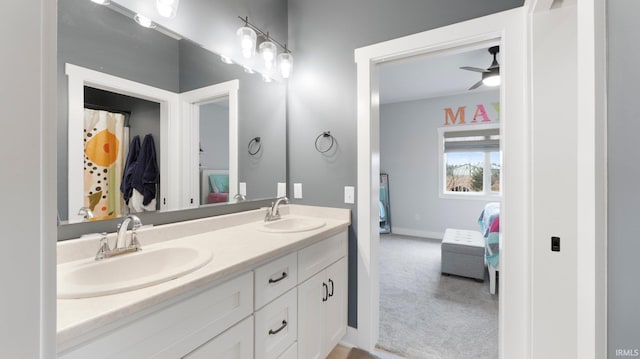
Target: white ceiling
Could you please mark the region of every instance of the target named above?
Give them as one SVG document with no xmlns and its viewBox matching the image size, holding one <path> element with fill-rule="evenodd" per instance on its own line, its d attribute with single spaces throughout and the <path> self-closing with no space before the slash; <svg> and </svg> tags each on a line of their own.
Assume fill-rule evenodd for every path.
<svg viewBox="0 0 640 359">
<path fill-rule="evenodd" d="M 492 59 L 487 48 L 469 50 L 453 54 L 433 55 L 424 55 L 385 63 L 379 66 L 380 96 L 380 103 L 384 104 L 460 94 L 469 92 L 468 88 L 481 79 L 481 73 L 459 69 L 463 66 L 471 66 L 485 69 L 490 66 Z M 481 86 L 471 92 L 496 90 L 496 87 Z"/>
</svg>

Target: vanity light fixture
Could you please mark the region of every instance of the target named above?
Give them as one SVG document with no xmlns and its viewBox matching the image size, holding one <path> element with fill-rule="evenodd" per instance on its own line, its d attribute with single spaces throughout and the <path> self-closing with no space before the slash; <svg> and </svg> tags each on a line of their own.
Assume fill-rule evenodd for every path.
<svg viewBox="0 0 640 359">
<path fill-rule="evenodd" d="M 156 0 L 156 9 L 159 14 L 160 15 L 166 18 L 172 18 L 176 16 L 179 0 Z"/>
<path fill-rule="evenodd" d="M 141 26 L 147 28 L 155 28 L 155 24 L 148 18 L 140 14 L 136 14 L 134 17 L 134 20 Z"/>
<path fill-rule="evenodd" d="M 293 59 L 291 52 L 287 47 L 271 37 L 268 32 L 263 31 L 248 21 L 248 17 L 243 18 L 239 16 L 237 17 L 244 22 L 244 26 L 237 30 L 237 35 L 241 45 L 243 56 L 250 59 L 255 53 L 257 44 L 259 53 L 263 60 L 267 71 L 269 71 L 278 64 L 283 78 L 289 78 L 292 71 Z M 278 45 L 283 51 L 281 54 L 277 55 L 277 49 Z M 272 80 L 263 74 L 263 80 L 269 82 Z"/>
</svg>

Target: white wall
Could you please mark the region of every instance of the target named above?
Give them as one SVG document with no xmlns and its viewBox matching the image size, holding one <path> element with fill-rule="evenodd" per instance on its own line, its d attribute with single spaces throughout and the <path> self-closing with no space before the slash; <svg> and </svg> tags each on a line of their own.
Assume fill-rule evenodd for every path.
<svg viewBox="0 0 640 359">
<path fill-rule="evenodd" d="M 380 105 L 380 159 L 381 173 L 389 173 L 392 228 L 392 233 L 434 238 L 441 238 L 447 228 L 479 230 L 477 220 L 487 200 L 440 198 L 439 184 L 440 168 L 439 170 L 438 128 L 470 125 L 478 104 L 483 105 L 492 123 L 498 122 L 499 114 L 491 104 L 499 101 L 499 91 L 481 91 L 460 95 Z M 454 114 L 460 106 L 465 106 L 465 125 L 458 124 L 445 126 L 445 108 L 452 108 Z M 478 123 L 483 120 L 479 116 Z"/>
<path fill-rule="evenodd" d="M 576 316 L 577 290 L 577 180 L 577 130 L 579 123 L 577 116 L 577 50 L 576 45 L 577 27 L 576 6 L 570 6 L 533 14 L 531 51 L 532 71 L 532 162 L 533 168 L 532 251 L 532 358 L 576 358 L 577 339 Z M 551 252 L 550 236 L 559 236 L 561 240 L 561 252 Z"/>
<path fill-rule="evenodd" d="M 55 94 L 56 82 L 56 2 L 47 0 L 5 2 L 0 13 L 0 30 L 3 56 L 0 56 L 1 79 L 0 88 L 0 106 L 2 110 L 2 130 L 0 134 L 0 161 L 3 165 L 0 192 L 3 204 L 0 208 L 1 243 L 0 262 L 0 358 L 53 358 L 55 351 L 55 306 L 56 176 L 56 98 Z"/>
</svg>

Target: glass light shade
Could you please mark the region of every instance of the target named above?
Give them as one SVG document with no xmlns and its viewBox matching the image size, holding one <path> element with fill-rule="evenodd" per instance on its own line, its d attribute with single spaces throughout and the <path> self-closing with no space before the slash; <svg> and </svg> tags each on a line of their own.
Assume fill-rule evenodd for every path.
<svg viewBox="0 0 640 359">
<path fill-rule="evenodd" d="M 283 78 L 289 78 L 290 74 L 291 74 L 293 65 L 293 58 L 291 54 L 292 53 L 280 53 L 282 54 L 278 55 L 278 60 L 281 73 Z"/>
<path fill-rule="evenodd" d="M 273 42 L 269 41 L 265 41 L 260 44 L 259 49 L 261 55 L 265 63 L 265 68 L 270 69 L 274 67 L 276 60 L 276 56 L 277 50 L 276 46 Z"/>
<path fill-rule="evenodd" d="M 257 38 L 256 34 L 254 30 L 248 27 L 242 27 L 238 29 L 236 34 L 241 46 L 242 52 L 243 57 L 247 58 L 251 58 L 255 53 L 256 38 Z"/>
<path fill-rule="evenodd" d="M 97 4 L 103 5 L 107 5 L 111 3 L 110 2 L 109 0 L 90 0 L 93 2 Z"/>
<path fill-rule="evenodd" d="M 136 14 L 134 17 L 134 20 L 141 26 L 148 28 L 154 28 L 155 26 L 152 21 L 148 18 L 140 14 Z"/>
<path fill-rule="evenodd" d="M 176 16 L 179 0 L 156 0 L 156 9 L 159 14 L 160 15 L 166 18 L 172 18 Z"/>
<path fill-rule="evenodd" d="M 498 74 L 491 74 L 491 75 L 484 77 L 483 80 L 482 79 L 484 85 L 491 87 L 499 86 L 501 82 L 500 75 Z"/>
</svg>

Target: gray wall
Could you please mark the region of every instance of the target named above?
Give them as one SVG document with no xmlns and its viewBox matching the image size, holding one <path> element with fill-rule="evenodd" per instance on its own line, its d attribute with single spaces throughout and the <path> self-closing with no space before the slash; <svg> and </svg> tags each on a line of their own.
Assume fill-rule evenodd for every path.
<svg viewBox="0 0 640 359">
<path fill-rule="evenodd" d="M 344 205 L 343 200 L 343 186 L 356 184 L 356 66 L 354 62 L 354 50 L 360 47 L 521 6 L 523 0 L 411 0 L 391 1 L 379 0 L 325 1 L 303 0 L 291 0 L 289 4 L 289 43 L 295 58 L 294 73 L 289 82 L 288 103 L 288 146 L 289 186 L 295 182 L 303 183 L 304 199 L 293 201 L 299 203 L 347 208 L 353 210 L 352 219 L 356 218 L 355 205 Z M 357 327 L 357 280 L 356 266 L 357 262 L 356 235 L 353 231 L 349 239 L 349 325 Z M 338 141 L 338 149 L 334 156 L 326 157 L 316 152 L 313 142 L 318 134 L 329 129 Z"/>
<path fill-rule="evenodd" d="M 640 222 L 637 218 L 639 212 L 640 194 L 635 190 L 640 174 L 638 162 L 637 137 L 640 132 L 640 108 L 638 104 L 638 94 L 640 94 L 640 49 L 637 45 L 637 39 L 640 33 L 637 22 L 637 15 L 640 11 L 640 2 L 633 0 L 607 1 L 608 62 L 608 230 L 608 358 L 614 358 L 616 349 L 640 349 L 640 288 L 638 277 L 640 270 L 640 242 L 639 238 Z"/>
<path fill-rule="evenodd" d="M 445 119 L 444 108 L 453 108 L 454 113 L 459 106 L 466 106 L 466 123 L 469 125 L 478 104 L 483 104 L 492 123 L 498 121 L 499 115 L 491 104 L 499 101 L 499 91 L 485 91 L 453 96 L 380 105 L 380 172 L 389 173 L 392 232 L 402 234 L 439 238 L 447 228 L 479 230 L 477 219 L 487 200 L 440 198 L 439 179 L 441 173 L 439 169 L 438 128 L 444 127 Z M 464 125 L 447 126 L 458 127 Z"/>
</svg>

